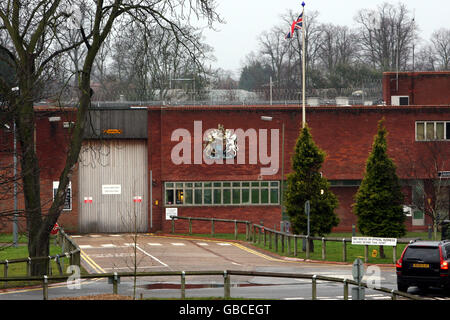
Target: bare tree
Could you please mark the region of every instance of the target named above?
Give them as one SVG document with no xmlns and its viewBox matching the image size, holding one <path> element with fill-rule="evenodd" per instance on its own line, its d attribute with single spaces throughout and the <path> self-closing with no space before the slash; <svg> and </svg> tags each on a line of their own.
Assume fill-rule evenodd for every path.
<svg viewBox="0 0 450 320">
<path fill-rule="evenodd" d="M 21 155 L 20 159 L 28 236 L 29 234 L 28 250 L 31 257 L 48 256 L 49 248 L 49 235 L 63 209 L 68 185 L 79 156 L 91 100 L 91 77 L 96 58 L 103 44 L 110 34 L 113 27 L 119 20 L 128 17 L 142 21 L 151 19 L 164 28 L 173 32 L 178 42 L 190 41 L 184 37 L 185 32 L 177 23 L 180 14 L 185 15 L 193 14 L 200 18 L 207 18 L 210 24 L 218 19 L 213 0 L 170 0 L 162 1 L 140 0 L 98 0 L 87 8 L 83 0 L 64 1 L 58 0 L 9 0 L 0 3 L 0 29 L 7 40 L 4 49 L 8 51 L 14 61 L 19 91 L 8 99 L 16 126 Z M 77 75 L 79 95 L 78 106 L 75 112 L 75 124 L 70 133 L 70 139 L 64 168 L 60 174 L 59 185 L 50 208 L 43 213 L 40 189 L 40 168 L 35 148 L 34 134 L 35 120 L 34 102 L 45 70 L 53 59 L 81 45 L 85 46 L 86 52 Z M 61 46 L 60 35 L 68 30 L 67 18 L 72 17 L 75 11 L 84 12 L 69 29 L 78 29 L 82 37 L 80 42 Z M 44 274 L 48 262 L 37 262 L 32 265 L 32 275 Z"/>
<path fill-rule="evenodd" d="M 355 19 L 359 26 L 359 42 L 361 46 L 361 57 L 374 68 L 380 69 L 383 71 L 390 71 L 398 69 L 405 70 L 411 55 L 413 41 L 416 39 L 416 34 L 417 30 L 415 20 L 410 16 L 410 12 L 404 4 L 400 4 L 396 7 L 388 3 L 384 3 L 375 10 L 364 9 L 359 11 Z"/>
<path fill-rule="evenodd" d="M 439 64 L 439 70 L 450 70 L 450 29 L 441 28 L 433 33 L 431 38 L 431 42 L 434 50 L 435 55 Z"/>
</svg>

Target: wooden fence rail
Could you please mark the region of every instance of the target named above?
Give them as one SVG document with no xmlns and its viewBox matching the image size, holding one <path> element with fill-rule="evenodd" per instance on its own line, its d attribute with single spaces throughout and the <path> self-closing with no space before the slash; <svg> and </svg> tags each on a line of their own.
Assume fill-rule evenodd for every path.
<svg viewBox="0 0 450 320">
<path fill-rule="evenodd" d="M 390 295 L 392 300 L 397 300 L 398 297 L 414 300 L 423 300 L 420 297 L 396 290 L 380 287 L 373 287 L 364 282 L 359 283 L 350 279 L 335 278 L 326 276 L 306 274 L 265 272 L 236 270 L 227 270 L 223 271 L 178 271 L 156 272 L 132 272 L 92 274 L 86 274 L 80 275 L 79 279 L 94 279 L 107 278 L 112 286 L 112 294 L 118 294 L 118 287 L 120 283 L 120 278 L 141 277 L 172 276 L 176 276 L 180 277 L 180 298 L 185 300 L 186 294 L 186 276 L 219 276 L 223 277 L 224 289 L 224 299 L 231 299 L 231 276 L 243 276 L 298 279 L 307 279 L 311 280 L 311 300 L 317 300 L 317 281 L 323 281 L 343 284 L 343 300 L 349 300 L 349 285 L 359 286 L 384 293 Z M 16 277 L 0 278 L 0 282 L 17 281 L 42 281 L 43 299 L 48 301 L 48 282 L 53 281 L 68 281 L 69 277 L 73 280 L 73 276 L 67 275 L 45 276 L 41 277 Z"/>
<path fill-rule="evenodd" d="M 26 263 L 27 265 L 27 275 L 30 276 L 31 274 L 31 265 L 33 261 L 44 260 L 48 261 L 47 272 L 49 276 L 53 273 L 51 261 L 54 260 L 57 266 L 58 272 L 61 276 L 63 273 L 63 264 L 62 259 L 67 258 L 70 265 L 75 265 L 80 266 L 80 255 L 81 251 L 77 244 L 66 234 L 62 228 L 60 228 L 56 238 L 59 245 L 62 249 L 62 253 L 56 255 L 44 257 L 31 257 L 16 259 L 9 259 L 0 261 L 0 265 L 3 265 L 3 277 L 8 279 L 9 273 L 9 268 L 11 264 Z"/>
</svg>

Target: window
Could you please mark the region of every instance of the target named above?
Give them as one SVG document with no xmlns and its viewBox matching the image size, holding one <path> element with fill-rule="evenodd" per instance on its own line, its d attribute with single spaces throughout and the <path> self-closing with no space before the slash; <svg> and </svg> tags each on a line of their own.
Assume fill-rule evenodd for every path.
<svg viewBox="0 0 450 320">
<path fill-rule="evenodd" d="M 443 141 L 450 140 L 450 122 L 446 121 L 421 121 L 416 123 L 416 141 Z"/>
<path fill-rule="evenodd" d="M 280 181 L 236 181 L 232 182 L 165 182 L 165 205 L 188 206 L 204 206 L 223 205 L 227 206 L 250 205 L 280 205 Z"/>
</svg>

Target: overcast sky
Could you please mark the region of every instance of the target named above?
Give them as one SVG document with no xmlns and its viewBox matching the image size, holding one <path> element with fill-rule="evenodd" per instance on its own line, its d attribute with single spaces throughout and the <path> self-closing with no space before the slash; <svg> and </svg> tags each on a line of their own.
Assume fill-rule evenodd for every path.
<svg viewBox="0 0 450 320">
<path fill-rule="evenodd" d="M 290 9 L 296 12 L 301 13 L 301 1 L 297 0 L 217 0 L 219 14 L 226 20 L 226 24 L 215 24 L 218 31 L 204 30 L 206 42 L 214 48 L 214 54 L 218 61 L 211 66 L 233 71 L 238 78 L 240 69 L 246 55 L 253 51 L 256 52 L 258 48 L 257 39 L 260 34 L 281 23 L 281 15 L 286 14 Z M 384 2 L 388 2 L 396 6 L 400 2 L 405 3 L 410 11 L 415 13 L 416 22 L 420 29 L 420 35 L 425 39 L 429 37 L 432 32 L 442 27 L 450 28 L 450 0 L 405 0 L 401 1 L 385 0 L 305 0 L 306 4 L 305 11 L 311 10 L 319 12 L 318 20 L 322 23 L 331 23 L 339 25 L 346 25 L 350 27 L 355 26 L 354 17 L 360 9 L 375 9 Z M 289 30 L 289 25 L 286 25 L 286 34 Z"/>
</svg>

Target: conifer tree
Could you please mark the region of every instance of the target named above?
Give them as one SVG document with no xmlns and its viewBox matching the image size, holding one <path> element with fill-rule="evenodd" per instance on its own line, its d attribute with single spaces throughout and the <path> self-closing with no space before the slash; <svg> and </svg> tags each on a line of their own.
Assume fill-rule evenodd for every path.
<svg viewBox="0 0 450 320">
<path fill-rule="evenodd" d="M 296 144 L 295 152 L 292 158 L 292 171 L 287 178 L 287 186 L 285 196 L 285 203 L 286 211 L 290 219 L 291 225 L 294 233 L 299 234 L 307 234 L 307 218 L 304 207 L 306 201 L 310 200 L 310 236 L 314 235 L 323 236 L 331 232 L 332 228 L 338 225 L 339 219 L 334 211 L 338 206 L 338 201 L 336 196 L 331 192 L 329 183 L 326 179 L 322 177 L 320 170 L 326 155 L 314 142 L 309 129 L 306 125 L 302 130 Z"/>
<path fill-rule="evenodd" d="M 358 223 L 359 231 L 364 235 L 374 237 L 387 237 L 398 238 L 406 235 L 405 221 L 405 217 L 402 204 L 404 199 L 397 174 L 395 164 L 389 157 L 387 153 L 387 131 L 384 125 L 384 118 L 378 122 L 378 132 L 374 139 L 372 150 L 367 160 L 365 176 L 356 195 L 355 213 L 358 218 Z M 380 246 L 380 256 L 384 257 L 383 247 Z"/>
</svg>

